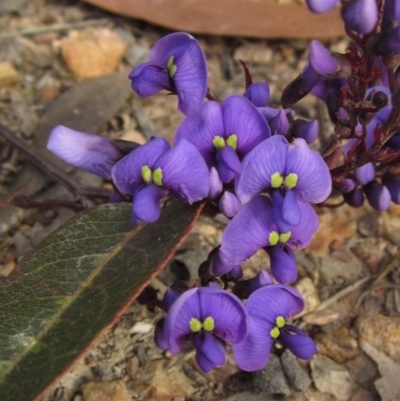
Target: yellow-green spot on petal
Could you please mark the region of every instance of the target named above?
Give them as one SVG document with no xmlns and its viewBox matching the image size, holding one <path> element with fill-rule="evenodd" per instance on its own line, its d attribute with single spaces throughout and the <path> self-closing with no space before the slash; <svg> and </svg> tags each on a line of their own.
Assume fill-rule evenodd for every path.
<svg viewBox="0 0 400 401">
<path fill-rule="evenodd" d="M 237 146 L 237 135 L 235 134 L 233 134 L 229 136 L 226 141 L 227 145 L 236 150 Z"/>
<path fill-rule="evenodd" d="M 162 181 L 163 177 L 163 174 L 161 168 L 158 168 L 153 171 L 153 181 L 156 185 L 161 186 L 163 185 Z"/>
<path fill-rule="evenodd" d="M 272 231 L 269 236 L 269 245 L 272 246 L 277 245 L 277 244 L 279 240 L 279 235 L 276 231 Z"/>
<path fill-rule="evenodd" d="M 174 56 L 170 56 L 167 62 L 167 66 L 168 70 L 173 66 L 174 62 Z"/>
<path fill-rule="evenodd" d="M 282 184 L 284 180 L 282 176 L 279 172 L 276 172 L 271 175 L 271 187 L 273 188 L 277 188 L 281 187 Z"/>
<path fill-rule="evenodd" d="M 152 179 L 152 172 L 150 168 L 146 165 L 144 165 L 141 170 L 141 176 L 144 182 L 149 183 Z"/>
<path fill-rule="evenodd" d="M 177 66 L 175 64 L 170 67 L 172 68 L 169 68 L 169 74 L 171 78 L 173 77 L 177 70 Z"/>
<path fill-rule="evenodd" d="M 284 317 L 282 316 L 278 316 L 276 319 L 276 324 L 277 328 L 283 328 L 285 326 L 286 322 Z"/>
<path fill-rule="evenodd" d="M 213 140 L 213 143 L 216 149 L 219 150 L 223 149 L 225 146 L 225 139 L 220 136 L 215 136 Z"/>
<path fill-rule="evenodd" d="M 194 318 L 192 318 L 189 323 L 191 331 L 194 333 L 200 332 L 202 328 L 202 324 L 198 319 Z"/>
<path fill-rule="evenodd" d="M 290 232 L 280 234 L 279 239 L 280 242 L 282 243 L 286 243 L 291 237 L 291 232 L 289 231 Z"/>
<path fill-rule="evenodd" d="M 294 173 L 291 173 L 287 175 L 284 180 L 284 184 L 288 189 L 292 189 L 293 188 L 297 185 L 298 179 L 298 175 Z"/>
<path fill-rule="evenodd" d="M 270 332 L 270 336 L 275 339 L 277 339 L 279 337 L 280 333 L 280 331 L 278 327 L 274 327 Z"/>
<path fill-rule="evenodd" d="M 214 330 L 215 324 L 214 319 L 210 316 L 204 320 L 203 325 L 204 330 L 210 332 Z"/>
</svg>

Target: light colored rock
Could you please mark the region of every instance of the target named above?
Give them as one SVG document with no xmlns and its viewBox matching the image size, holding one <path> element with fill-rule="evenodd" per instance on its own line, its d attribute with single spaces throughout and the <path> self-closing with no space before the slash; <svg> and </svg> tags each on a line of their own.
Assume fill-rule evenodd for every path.
<svg viewBox="0 0 400 401">
<path fill-rule="evenodd" d="M 81 31 L 71 31 L 67 38 L 63 39 L 62 44 L 62 54 L 65 61 L 77 80 L 79 81 L 108 74 L 114 72 L 118 64 L 122 58 L 129 45 L 129 43 L 120 38 L 118 35 L 106 28 L 88 28 Z"/>
<path fill-rule="evenodd" d="M 308 324 L 314 325 L 321 326 L 332 323 L 338 320 L 340 316 L 340 314 L 339 313 L 329 309 L 325 309 L 318 311 L 314 311 L 310 313 L 303 316 L 302 317 L 303 321 Z"/>
<path fill-rule="evenodd" d="M 146 142 L 146 140 L 142 133 L 138 132 L 140 131 L 132 130 L 128 130 L 130 131 L 127 131 L 122 135 L 120 139 L 124 140 L 131 141 L 141 144 L 147 143 Z"/>
<path fill-rule="evenodd" d="M 379 351 L 385 354 L 396 362 L 400 364 L 400 318 L 393 316 L 389 317 L 376 313 L 368 313 L 358 318 L 356 322 L 356 328 L 360 337 L 360 341 L 364 341 L 368 343 Z"/>
<path fill-rule="evenodd" d="M 347 360 L 355 357 L 358 353 L 358 344 L 356 339 L 350 335 L 347 328 L 342 327 L 327 333 L 321 333 L 316 336 L 315 339 L 318 349 L 320 353 L 329 357 L 339 363 L 342 363 Z"/>
<path fill-rule="evenodd" d="M 310 364 L 312 373 L 312 377 L 316 388 L 323 393 L 328 393 L 334 395 L 337 399 L 345 401 L 350 400 L 353 392 L 357 387 L 351 379 L 347 370 L 344 366 L 340 365 L 329 359 L 317 355 L 311 360 Z"/>
<path fill-rule="evenodd" d="M 127 390 L 123 381 L 117 380 L 118 381 L 100 382 L 91 382 L 87 383 L 82 386 L 83 396 L 84 401 L 132 401 L 132 398 L 129 394 Z"/>
<path fill-rule="evenodd" d="M 270 64 L 273 57 L 273 53 L 272 49 L 268 47 L 264 44 L 251 44 L 247 43 L 247 44 L 237 48 L 234 54 L 234 58 L 236 61 L 241 60 L 247 63 L 266 65 Z"/>
<path fill-rule="evenodd" d="M 148 333 L 153 329 L 154 325 L 150 323 L 146 322 L 136 322 L 129 331 L 130 334 L 141 333 Z"/>
<path fill-rule="evenodd" d="M 320 301 L 318 292 L 313 283 L 311 279 L 306 277 L 297 282 L 295 286 L 294 286 L 297 291 L 301 294 L 305 301 L 305 309 L 297 316 L 301 316 L 314 310 L 320 305 Z"/>
<path fill-rule="evenodd" d="M 8 61 L 3 61 L 5 62 L 0 62 L 0 87 L 7 86 L 16 83 L 20 81 L 20 77 L 19 73 L 15 70 L 12 64 Z"/>
</svg>

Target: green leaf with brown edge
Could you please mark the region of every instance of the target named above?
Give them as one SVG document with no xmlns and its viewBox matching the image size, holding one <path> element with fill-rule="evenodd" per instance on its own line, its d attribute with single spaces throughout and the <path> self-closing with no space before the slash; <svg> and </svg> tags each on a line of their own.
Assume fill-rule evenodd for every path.
<svg viewBox="0 0 400 401">
<path fill-rule="evenodd" d="M 150 281 L 168 262 L 183 239 L 188 235 L 202 208 L 202 204 L 188 205 L 173 200 L 163 211 L 159 220 L 153 224 L 132 225 L 130 218 L 131 205 L 126 203 L 103 205 L 75 217 L 42 242 L 22 260 L 12 274 L 0 287 L 0 401 L 29 401 L 36 398 L 58 377 L 68 369 L 76 358 L 84 353 L 102 333 L 114 323 Z"/>
</svg>

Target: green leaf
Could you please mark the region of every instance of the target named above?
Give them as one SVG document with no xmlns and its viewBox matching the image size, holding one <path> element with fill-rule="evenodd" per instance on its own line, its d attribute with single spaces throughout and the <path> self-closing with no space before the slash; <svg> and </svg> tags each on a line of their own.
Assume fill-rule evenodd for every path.
<svg viewBox="0 0 400 401">
<path fill-rule="evenodd" d="M 28 401 L 36 397 L 59 376 L 108 328 L 112 325 L 156 274 L 166 265 L 181 242 L 189 233 L 202 208 L 202 204 L 188 205 L 175 201 L 166 207 L 157 223 L 134 225 L 130 222 L 131 205 L 125 203 L 104 205 L 77 216 L 50 236 L 24 258 L 4 284 L 0 286 L 0 401 Z"/>
</svg>

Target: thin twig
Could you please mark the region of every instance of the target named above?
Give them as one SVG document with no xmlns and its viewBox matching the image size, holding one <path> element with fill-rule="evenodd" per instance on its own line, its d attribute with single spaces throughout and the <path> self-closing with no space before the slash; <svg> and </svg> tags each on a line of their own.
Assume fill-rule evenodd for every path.
<svg viewBox="0 0 400 401">
<path fill-rule="evenodd" d="M 0 135 L 7 139 L 10 142 L 28 158 L 32 162 L 44 172 L 55 180 L 63 184 L 70 192 L 76 196 L 83 196 L 95 198 L 109 198 L 110 194 L 110 191 L 106 189 L 97 187 L 83 185 L 77 182 L 65 172 L 28 144 L 4 126 L 0 125 Z"/>
<path fill-rule="evenodd" d="M 71 23 L 54 24 L 48 26 L 30 27 L 0 34 L 0 40 L 5 39 L 11 38 L 19 36 L 28 36 L 61 31 L 67 31 L 73 29 L 78 29 L 93 26 L 101 25 L 105 25 L 110 23 L 110 19 L 92 19 L 94 20 L 89 20 Z"/>
</svg>

